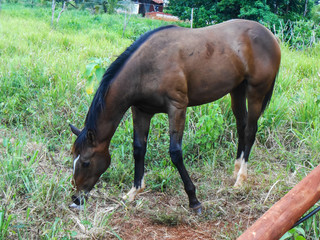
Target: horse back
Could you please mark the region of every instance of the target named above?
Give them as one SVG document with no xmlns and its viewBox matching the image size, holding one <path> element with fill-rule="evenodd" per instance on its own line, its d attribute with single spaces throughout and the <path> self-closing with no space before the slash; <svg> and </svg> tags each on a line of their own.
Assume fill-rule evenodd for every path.
<svg viewBox="0 0 320 240">
<path fill-rule="evenodd" d="M 138 49 L 128 63 L 131 70 L 130 76 L 136 76 L 137 80 L 134 89 L 139 89 L 139 97 L 144 100 L 151 97 L 158 106 L 164 105 L 167 100 L 172 100 L 182 107 L 185 103 L 189 106 L 198 105 L 216 100 L 229 93 L 245 80 L 252 85 L 269 88 L 274 80 L 279 68 L 280 60 L 280 49 L 276 39 L 270 31 L 260 24 L 252 21 L 244 20 L 232 20 L 221 24 L 197 29 L 190 29 L 177 27 L 163 30 L 156 33 Z"/>
</svg>

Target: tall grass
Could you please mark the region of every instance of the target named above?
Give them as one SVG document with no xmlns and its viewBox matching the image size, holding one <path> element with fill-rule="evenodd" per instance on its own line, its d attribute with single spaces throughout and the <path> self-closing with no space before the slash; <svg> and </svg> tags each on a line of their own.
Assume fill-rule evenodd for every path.
<svg viewBox="0 0 320 240">
<path fill-rule="evenodd" d="M 86 12 L 71 11 L 65 12 L 56 28 L 52 29 L 49 23 L 50 9 L 38 9 L 34 10 L 28 9 L 21 10 L 19 6 L 4 6 L 1 15 L 1 26 L 0 33 L 2 37 L 0 41 L 1 60 L 1 90 L 0 95 L 2 123 L 17 126 L 29 126 L 34 131 L 46 133 L 51 140 L 55 136 L 66 137 L 65 128 L 68 121 L 74 122 L 81 126 L 82 122 L 77 122 L 75 118 L 85 114 L 90 97 L 82 91 L 85 83 L 83 75 L 86 64 L 91 57 L 107 57 L 112 60 L 124 50 L 137 35 L 154 27 L 151 22 L 144 23 L 142 28 L 138 26 L 143 24 L 135 17 L 131 18 L 124 36 L 122 39 L 123 16 L 117 16 L 116 21 L 112 16 L 106 15 L 93 16 Z M 77 98 L 73 99 L 74 93 L 79 93 Z M 77 112 L 76 116 L 72 114 Z"/>
<path fill-rule="evenodd" d="M 67 125 L 71 122 L 80 128 L 83 124 L 92 96 L 86 92 L 86 67 L 92 58 L 113 60 L 142 33 L 166 23 L 154 21 L 132 16 L 123 35 L 124 15 L 92 15 L 85 11 L 65 11 L 58 24 L 51 28 L 51 9 L 41 8 L 30 9 L 15 5 L 3 4 L 0 14 L 0 176 L 0 237 L 25 239 L 39 238 L 48 239 L 65 239 L 87 237 L 99 238 L 103 237 L 120 238 L 121 233 L 114 223 L 117 215 L 127 219 L 141 212 L 156 223 L 189 223 L 196 220 L 182 217 L 180 211 L 148 196 L 140 199 L 132 206 L 121 203 L 118 197 L 131 187 L 133 178 L 132 137 L 132 121 L 130 111 L 125 115 L 111 143 L 112 164 L 93 192 L 86 210 L 79 213 L 68 209 L 72 188 L 71 183 L 72 165 L 69 153 L 73 139 Z M 206 213 L 196 221 L 225 222 L 226 226 L 221 228 L 216 239 L 233 239 L 253 220 L 243 219 L 241 215 L 250 215 L 254 220 L 307 174 L 319 161 L 320 145 L 319 141 L 320 67 L 320 52 L 319 45 L 304 51 L 293 51 L 283 43 L 281 68 L 271 103 L 259 121 L 257 140 L 250 159 L 249 183 L 242 191 L 233 190 L 231 176 L 236 149 L 236 124 L 230 108 L 230 100 L 228 96 L 208 105 L 188 109 L 183 148 L 187 167 L 198 188 L 199 197 L 206 207 Z M 152 121 L 146 160 L 146 178 L 148 190 L 154 195 L 165 193 L 167 198 L 174 197 L 176 206 L 187 206 L 180 178 L 169 157 L 168 150 L 169 141 L 167 116 L 159 113 Z M 309 225 L 305 230 L 311 236 L 320 232 Z M 231 215 L 238 224 L 227 227 Z M 170 213 L 160 208 L 165 208 L 169 206 Z M 273 192 L 268 193 L 274 183 Z"/>
</svg>

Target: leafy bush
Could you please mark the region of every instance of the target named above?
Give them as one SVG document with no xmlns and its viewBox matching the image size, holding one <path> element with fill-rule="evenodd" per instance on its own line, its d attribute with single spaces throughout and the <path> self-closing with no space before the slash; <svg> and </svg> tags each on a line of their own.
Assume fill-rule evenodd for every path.
<svg viewBox="0 0 320 240">
<path fill-rule="evenodd" d="M 286 24 L 282 21 L 280 21 L 279 29 L 275 31 L 277 32 L 276 33 L 280 39 L 284 42 L 285 42 L 291 46 L 292 48 L 300 50 L 312 46 L 320 40 L 320 26 L 316 24 L 312 21 L 308 21 L 300 20 L 295 22 L 289 21 Z"/>
<path fill-rule="evenodd" d="M 303 240 L 307 239 L 305 237 L 306 235 L 304 229 L 298 226 L 290 230 L 281 237 L 280 240 L 292 239 L 297 240 Z"/>
<path fill-rule="evenodd" d="M 320 23 L 320 5 L 317 5 L 313 7 L 311 12 L 311 16 L 312 20 L 316 23 L 315 24 L 319 25 Z"/>
<path fill-rule="evenodd" d="M 220 106 L 216 103 L 211 103 L 198 108 L 198 114 L 199 114 L 195 120 L 196 121 L 195 126 L 195 143 L 199 145 L 201 151 L 205 151 L 206 149 L 210 149 L 212 145 L 219 141 L 218 140 L 223 131 L 223 126 L 224 118 L 221 112 Z"/>
<path fill-rule="evenodd" d="M 242 18 L 259 21 L 260 22 L 264 22 L 271 23 L 271 24 L 276 22 L 278 18 L 275 14 L 270 11 L 270 7 L 260 1 L 255 1 L 253 5 L 246 5 L 240 9 L 240 14 L 238 15 L 241 19 Z"/>
<path fill-rule="evenodd" d="M 104 73 L 106 69 L 106 67 L 105 66 L 110 64 L 110 62 L 111 62 L 109 58 L 92 58 L 88 60 L 90 61 L 90 63 L 86 65 L 86 70 L 84 74 L 84 76 L 87 80 L 86 91 L 88 94 L 92 94 L 94 90 L 95 81 L 96 82 L 100 82 Z"/>
</svg>

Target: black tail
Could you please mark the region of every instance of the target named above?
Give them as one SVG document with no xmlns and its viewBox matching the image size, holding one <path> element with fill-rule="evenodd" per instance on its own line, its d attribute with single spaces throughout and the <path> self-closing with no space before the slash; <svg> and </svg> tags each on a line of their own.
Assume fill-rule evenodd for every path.
<svg viewBox="0 0 320 240">
<path fill-rule="evenodd" d="M 263 113 L 266 108 L 269 104 L 272 96 L 275 83 L 276 78 L 275 78 L 270 89 L 265 96 L 262 104 L 262 109 L 261 113 Z"/>
</svg>

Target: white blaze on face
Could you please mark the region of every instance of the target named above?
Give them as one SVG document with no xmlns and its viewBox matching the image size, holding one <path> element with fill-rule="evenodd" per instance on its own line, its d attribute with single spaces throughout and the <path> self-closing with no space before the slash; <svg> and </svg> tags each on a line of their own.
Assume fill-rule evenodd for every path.
<svg viewBox="0 0 320 240">
<path fill-rule="evenodd" d="M 75 170 L 76 164 L 80 157 L 80 155 L 78 155 L 78 157 L 74 160 L 73 165 L 73 176 L 75 174 Z"/>
</svg>

